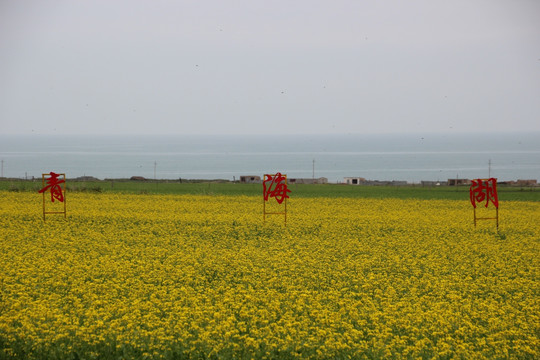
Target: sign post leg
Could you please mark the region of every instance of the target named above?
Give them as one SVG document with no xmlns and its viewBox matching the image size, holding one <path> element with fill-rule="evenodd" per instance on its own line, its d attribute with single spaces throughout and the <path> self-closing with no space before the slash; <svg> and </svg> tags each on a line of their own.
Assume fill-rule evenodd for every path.
<svg viewBox="0 0 540 360">
<path fill-rule="evenodd" d="M 64 218 L 67 219 L 66 201 L 66 184 L 65 179 L 66 181 L 65 173 L 64 175 L 64 182 L 63 186 L 64 190 L 64 201 L 63 199 L 64 207 Z"/>
<path fill-rule="evenodd" d="M 284 222 L 286 227 L 287 223 L 287 198 L 285 198 L 284 203 L 285 201 L 284 210 L 285 210 L 284 213 Z"/>
<path fill-rule="evenodd" d="M 43 217 L 44 223 L 46 220 L 46 215 L 45 217 L 46 212 L 45 205 L 45 192 L 43 192 Z M 45 187 L 45 175 L 42 175 L 42 187 Z"/>
</svg>

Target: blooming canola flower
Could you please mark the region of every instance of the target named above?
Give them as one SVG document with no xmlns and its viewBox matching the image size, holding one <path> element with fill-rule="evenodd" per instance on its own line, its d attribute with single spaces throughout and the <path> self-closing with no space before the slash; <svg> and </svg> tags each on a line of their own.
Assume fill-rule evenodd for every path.
<svg viewBox="0 0 540 360">
<path fill-rule="evenodd" d="M 287 227 L 278 216 L 263 223 L 260 197 L 241 196 L 100 194 L 71 193 L 67 219 L 51 216 L 44 223 L 40 216 L 40 198 L 31 193 L 0 192 L 0 357 L 53 358 L 72 353 L 82 358 L 142 358 L 149 359 L 189 357 L 219 358 L 538 358 L 540 325 L 538 302 L 539 278 L 540 203 L 528 202 L 503 202 L 499 232 L 488 220 L 474 227 L 469 201 L 325 198 L 290 198 Z"/>
</svg>

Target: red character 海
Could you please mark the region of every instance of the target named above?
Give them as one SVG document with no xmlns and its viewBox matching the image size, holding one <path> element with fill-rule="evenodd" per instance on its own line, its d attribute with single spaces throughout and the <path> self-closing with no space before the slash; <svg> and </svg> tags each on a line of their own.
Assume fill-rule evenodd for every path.
<svg viewBox="0 0 540 360">
<path fill-rule="evenodd" d="M 269 197 L 275 197 L 278 204 L 281 204 L 285 199 L 289 197 L 287 193 L 292 192 L 287 188 L 286 177 L 280 173 L 274 175 L 270 175 L 266 174 L 263 183 L 263 191 L 264 201 L 268 201 Z"/>
</svg>

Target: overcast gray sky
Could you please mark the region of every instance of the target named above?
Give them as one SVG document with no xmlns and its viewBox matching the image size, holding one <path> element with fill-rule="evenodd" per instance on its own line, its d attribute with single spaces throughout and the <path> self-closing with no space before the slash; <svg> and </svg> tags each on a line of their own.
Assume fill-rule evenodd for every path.
<svg viewBox="0 0 540 360">
<path fill-rule="evenodd" d="M 0 134 L 60 133 L 119 134 L 149 133 L 154 134 L 343 133 L 508 131 L 540 131 L 540 0 L 428 0 L 346 1 L 339 0 L 233 1 L 220 0 L 200 1 L 93 0 L 85 1 L 0 0 Z"/>
</svg>

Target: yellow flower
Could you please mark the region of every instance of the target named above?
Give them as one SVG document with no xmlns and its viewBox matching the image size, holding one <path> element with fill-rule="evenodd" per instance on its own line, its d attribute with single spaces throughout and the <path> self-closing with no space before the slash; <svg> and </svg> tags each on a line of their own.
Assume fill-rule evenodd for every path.
<svg viewBox="0 0 540 360">
<path fill-rule="evenodd" d="M 40 215 L 40 198 L 31 193 L 0 192 L 0 338 L 3 348 L 0 357 L 48 358 L 75 352 L 84 358 L 179 358 L 183 357 L 306 358 L 512 358 L 540 358 L 538 340 L 540 311 L 538 307 L 539 275 L 540 202 L 505 202 L 499 233 L 492 222 L 484 221 L 474 228 L 468 201 L 325 198 L 291 198 L 286 228 L 278 216 L 262 221 L 262 206 L 260 197 L 99 194 L 71 193 L 67 218 L 50 216 L 44 223 Z"/>
</svg>

